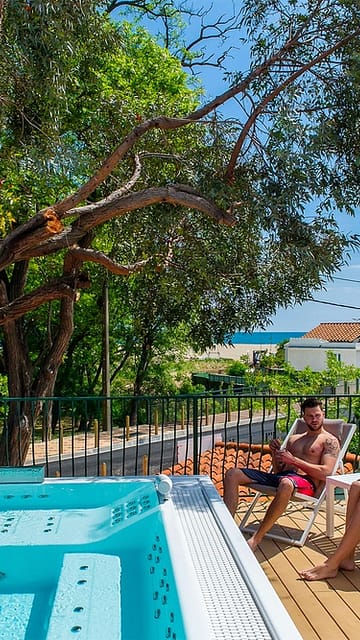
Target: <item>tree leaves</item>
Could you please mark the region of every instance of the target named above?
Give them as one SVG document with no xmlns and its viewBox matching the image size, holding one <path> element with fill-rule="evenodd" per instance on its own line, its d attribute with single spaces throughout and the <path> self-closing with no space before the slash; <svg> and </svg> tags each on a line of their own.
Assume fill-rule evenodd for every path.
<svg viewBox="0 0 360 640">
<path fill-rule="evenodd" d="M 4 294 L 3 322 L 11 322 L 11 306 L 25 298 L 27 310 L 40 304 L 38 260 L 50 266 L 43 283 L 44 301 L 48 300 L 48 285 L 72 289 L 71 301 L 77 300 L 76 289 L 93 281 L 96 288 L 103 285 L 98 265 L 107 265 L 112 273 L 131 273 L 127 281 L 112 281 L 113 293 L 125 315 L 123 342 L 127 345 L 138 343 L 137 359 L 143 358 L 146 344 L 151 352 L 164 333 L 186 326 L 192 346 L 200 349 L 222 341 L 235 330 L 265 326 L 278 307 L 309 299 L 343 263 L 345 251 L 359 242 L 340 233 L 332 216 L 337 205 L 353 212 L 358 200 L 356 160 L 342 195 L 342 180 L 351 161 L 356 137 L 345 124 L 346 107 L 351 107 L 353 129 L 357 121 L 357 88 L 348 71 L 357 67 L 352 61 L 352 43 L 357 43 L 360 31 L 359 12 L 355 4 L 328 0 L 283 3 L 243 2 L 241 39 L 246 28 L 251 59 L 248 70 L 240 69 L 230 89 L 210 102 L 199 106 L 199 91 L 192 90 L 179 62 L 145 32 L 126 22 L 112 23 L 111 11 L 134 3 L 65 2 L 60 4 L 34 0 L 26 11 L 20 1 L 8 4 L 2 23 L 0 65 L 0 100 L 4 106 L 0 118 L 0 171 L 5 181 L 0 194 L 0 211 L 7 234 L 1 245 Z M 168 38 L 182 25 L 179 3 L 139 2 L 138 9 L 163 17 Z M 15 263 L 29 265 L 28 283 L 15 301 L 11 284 Z M 234 97 L 240 107 L 239 117 L 227 123 L 216 110 Z M 42 216 L 50 209 L 59 228 L 50 228 Z M 240 23 L 235 16 L 228 29 L 236 29 Z M 225 30 L 226 20 L 219 19 L 217 27 Z M 204 27 L 207 14 L 198 13 Z M 34 306 L 29 303 L 33 286 Z M 178 50 L 184 64 L 184 48 Z"/>
</svg>

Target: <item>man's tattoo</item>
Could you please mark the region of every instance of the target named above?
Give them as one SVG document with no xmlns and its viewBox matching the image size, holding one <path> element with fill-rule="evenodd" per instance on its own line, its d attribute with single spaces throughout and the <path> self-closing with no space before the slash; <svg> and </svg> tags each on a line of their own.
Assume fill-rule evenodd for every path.
<svg viewBox="0 0 360 640">
<path fill-rule="evenodd" d="M 339 445 L 337 441 L 329 438 L 327 438 L 325 442 L 325 446 L 324 447 L 325 453 L 333 457 L 337 457 L 339 450 Z"/>
</svg>

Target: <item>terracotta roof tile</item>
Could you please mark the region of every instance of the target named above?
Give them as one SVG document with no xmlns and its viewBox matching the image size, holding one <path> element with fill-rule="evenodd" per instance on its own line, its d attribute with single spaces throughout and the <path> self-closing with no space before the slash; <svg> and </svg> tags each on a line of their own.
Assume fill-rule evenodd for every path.
<svg viewBox="0 0 360 640">
<path fill-rule="evenodd" d="M 352 322 L 334 323 L 328 322 L 330 323 L 321 323 L 317 326 L 305 334 L 302 338 L 316 338 L 329 341 L 330 342 L 356 342 L 360 340 L 360 322 Z"/>
<path fill-rule="evenodd" d="M 200 456 L 199 467 L 199 471 L 200 475 L 209 475 L 220 495 L 223 496 L 223 479 L 227 470 L 235 466 L 239 467 L 244 466 L 255 468 L 259 468 L 265 471 L 269 470 L 271 463 L 271 459 L 270 450 L 268 445 L 228 442 L 229 443 L 217 442 L 213 450 L 207 450 Z M 161 472 L 170 475 L 193 475 L 193 460 L 189 457 L 188 459 L 175 465 L 171 468 L 166 469 Z M 358 457 L 349 452 L 346 457 L 345 472 L 353 472 Z M 250 493 L 250 489 L 246 487 L 239 487 L 239 500 L 249 500 Z M 269 499 L 264 496 L 264 500 Z"/>
</svg>

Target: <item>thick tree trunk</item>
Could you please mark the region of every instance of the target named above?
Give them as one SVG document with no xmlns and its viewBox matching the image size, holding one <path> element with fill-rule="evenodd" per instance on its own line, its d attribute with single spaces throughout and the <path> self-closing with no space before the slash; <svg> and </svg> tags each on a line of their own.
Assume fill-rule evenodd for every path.
<svg viewBox="0 0 360 640">
<path fill-rule="evenodd" d="M 4 327 L 4 348 L 8 374 L 9 406 L 0 440 L 0 466 L 19 466 L 24 464 L 34 433 L 35 424 L 43 409 L 43 402 L 36 398 L 45 398 L 53 395 L 56 378 L 58 371 L 67 348 L 73 331 L 73 300 L 66 298 L 61 301 L 59 327 L 55 337 L 44 351 L 45 357 L 39 359 L 36 374 L 28 353 L 28 347 L 24 331 L 23 319 L 18 319 L 7 323 Z M 42 423 L 42 427 L 46 434 L 51 432 L 51 411 L 47 411 L 43 418 L 48 424 Z M 3 280 L 0 284 L 0 296 L 3 301 L 7 297 L 5 284 Z M 18 282 L 20 285 L 20 270 L 19 266 Z M 11 290 L 11 286 L 6 289 Z"/>
<path fill-rule="evenodd" d="M 33 418 L 35 417 L 35 409 L 30 401 L 25 400 L 30 397 L 31 389 L 32 365 L 27 357 L 22 327 L 22 321 L 15 321 L 5 326 L 4 331 L 5 358 L 7 363 L 9 403 L 7 414 L 5 417 L 3 429 L 0 441 L 0 465 L 17 466 L 22 464 L 26 457 L 31 440 Z"/>
<path fill-rule="evenodd" d="M 25 461 L 31 440 L 32 426 L 29 422 L 27 413 L 32 414 L 28 412 L 21 402 L 12 399 L 6 423 L 4 426 L 0 443 L 0 466 L 20 466 Z"/>
<path fill-rule="evenodd" d="M 151 357 L 151 352 L 152 342 L 148 335 L 143 340 L 141 355 L 138 364 L 133 388 L 135 399 L 131 402 L 130 415 L 130 424 L 135 426 L 137 418 L 137 404 L 136 397 L 142 394 L 142 388 L 145 376 Z"/>
</svg>

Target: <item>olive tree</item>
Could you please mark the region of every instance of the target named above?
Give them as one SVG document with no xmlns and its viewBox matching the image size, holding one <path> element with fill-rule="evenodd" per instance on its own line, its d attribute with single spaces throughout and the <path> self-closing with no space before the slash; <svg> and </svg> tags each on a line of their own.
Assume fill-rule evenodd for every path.
<svg viewBox="0 0 360 640">
<path fill-rule="evenodd" d="M 126 48 L 128 24 L 112 23 L 111 10 L 128 3 L 66 2 L 60 4 L 37 1 L 1 4 L 0 105 L 1 211 L 4 236 L 0 248 L 0 314 L 10 395 L 24 398 L 50 395 L 73 331 L 73 316 L 80 292 L 91 286 L 89 275 L 93 264 L 122 279 L 140 271 L 162 273 L 170 288 L 178 282 L 188 303 L 194 341 L 201 346 L 220 340 L 235 328 L 263 325 L 276 308 L 309 299 L 346 260 L 346 252 L 359 240 L 342 235 L 332 215 L 338 206 L 353 210 L 358 202 L 357 190 L 350 205 L 341 198 L 333 169 L 339 153 L 336 145 L 325 155 L 316 135 L 338 106 L 331 101 L 329 86 L 352 83 L 347 66 L 360 37 L 360 9 L 356 3 L 325 0 L 303 2 L 243 1 L 239 22 L 239 40 L 250 52 L 249 67 L 231 75 L 228 90 L 211 101 L 196 106 L 189 93 L 188 111 L 176 92 L 181 70 L 174 70 L 174 84 L 150 104 L 140 96 L 146 89 L 146 75 L 138 86 L 139 109 L 126 99 L 126 83 L 122 84 L 123 100 L 115 99 L 111 77 L 119 78 L 113 47 Z M 57 318 L 55 330 L 39 361 L 31 363 L 25 337 L 26 318 L 50 302 Z M 25 400 L 20 421 L 18 414 L 9 418 L 7 447 L 11 464 L 22 463 L 29 443 L 28 406 Z M 231 100 L 238 109 L 230 123 L 222 119 L 218 109 Z M 164 50 L 153 70 L 159 84 L 169 53 Z M 119 224 L 116 243 L 109 242 L 108 230 Z M 166 3 L 140 3 L 147 10 Z M 140 78 L 140 69 L 123 67 Z M 22 427 L 21 447 L 15 446 Z M 122 244 L 122 233 L 132 238 Z M 175 100 L 166 105 L 172 90 Z M 143 242 L 147 233 L 153 242 Z"/>
</svg>

